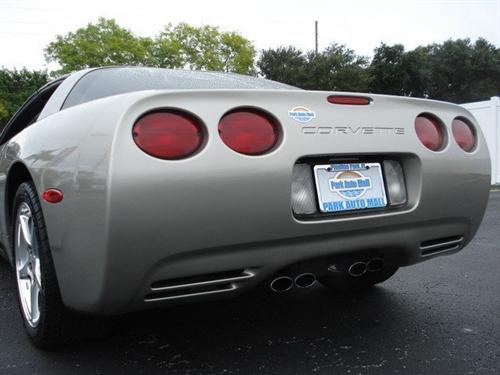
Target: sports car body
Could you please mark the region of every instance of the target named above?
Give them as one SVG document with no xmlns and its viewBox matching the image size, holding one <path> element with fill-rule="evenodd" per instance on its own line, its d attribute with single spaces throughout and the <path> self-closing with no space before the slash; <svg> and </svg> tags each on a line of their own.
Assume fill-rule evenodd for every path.
<svg viewBox="0 0 500 375">
<path fill-rule="evenodd" d="M 490 168 L 487 146 L 477 123 L 468 111 L 454 104 L 414 98 L 302 90 L 267 80 L 227 73 L 195 72 L 136 67 L 112 67 L 80 71 L 51 82 L 32 96 L 13 117 L 1 135 L 0 164 L 1 248 L 15 270 L 20 307 L 26 328 L 35 345 L 46 346 L 61 338 L 65 321 L 74 319 L 73 312 L 108 315 L 184 302 L 232 296 L 263 283 L 278 292 L 312 285 L 317 281 L 333 289 L 355 290 L 387 280 L 398 268 L 461 250 L 473 237 L 481 221 L 489 195 Z"/>
</svg>

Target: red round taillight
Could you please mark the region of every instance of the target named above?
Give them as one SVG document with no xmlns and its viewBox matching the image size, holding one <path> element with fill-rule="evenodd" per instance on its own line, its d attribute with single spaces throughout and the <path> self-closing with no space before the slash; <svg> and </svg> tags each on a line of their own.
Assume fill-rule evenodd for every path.
<svg viewBox="0 0 500 375">
<path fill-rule="evenodd" d="M 471 152 L 474 148 L 476 144 L 476 139 L 475 130 L 469 122 L 464 119 L 460 118 L 455 118 L 452 123 L 452 130 L 453 136 L 456 142 L 460 147 L 462 149 L 467 152 Z"/>
<path fill-rule="evenodd" d="M 444 140 L 444 135 L 442 127 L 438 119 L 432 116 L 426 114 L 424 115 L 420 115 L 416 118 L 415 123 L 415 128 L 417 136 L 424 146 L 433 151 L 438 151 L 443 148 Z"/>
<path fill-rule="evenodd" d="M 185 158 L 196 152 L 202 144 L 203 140 L 203 134 L 202 127 L 199 121 L 192 116 L 183 112 L 167 110 L 149 113 L 141 117 L 135 124 L 133 128 L 133 138 L 138 147 L 149 155 L 159 158 L 172 160 Z"/>
<path fill-rule="evenodd" d="M 277 143 L 279 136 L 279 128 L 276 120 L 262 111 L 251 109 L 239 109 L 228 113 L 221 118 L 218 127 L 219 134 L 224 143 L 233 150 L 239 153 L 250 155 L 261 155 L 271 150 Z"/>
</svg>

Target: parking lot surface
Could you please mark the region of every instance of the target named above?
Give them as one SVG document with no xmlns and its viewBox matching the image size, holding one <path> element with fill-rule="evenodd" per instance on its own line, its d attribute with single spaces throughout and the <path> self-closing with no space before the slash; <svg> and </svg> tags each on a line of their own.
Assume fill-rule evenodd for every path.
<svg viewBox="0 0 500 375">
<path fill-rule="evenodd" d="M 0 374 L 319 374 L 500 374 L 500 192 L 492 192 L 486 216 L 474 241 L 461 253 L 401 269 L 392 279 L 368 292 L 361 294 L 335 294 L 321 287 L 278 294 L 254 292 L 237 299 L 131 314 L 114 320 L 115 332 L 110 337 L 66 346 L 50 352 L 40 351 L 31 347 L 24 334 L 18 313 L 10 271 L 5 262 L 0 261 Z"/>
</svg>

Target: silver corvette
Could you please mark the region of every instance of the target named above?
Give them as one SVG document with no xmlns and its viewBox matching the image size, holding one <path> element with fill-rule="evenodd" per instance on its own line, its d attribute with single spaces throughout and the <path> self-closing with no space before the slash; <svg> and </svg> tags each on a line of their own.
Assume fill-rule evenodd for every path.
<svg viewBox="0 0 500 375">
<path fill-rule="evenodd" d="M 1 134 L 0 171 L 1 250 L 14 268 L 20 309 L 28 335 L 36 346 L 49 346 L 69 336 L 69 328 L 84 315 L 109 315 L 188 302 L 234 296 L 259 285 L 267 285 L 276 293 L 319 283 L 336 290 L 359 290 L 391 278 L 398 268 L 459 251 L 472 239 L 482 219 L 489 195 L 490 165 L 486 143 L 474 118 L 461 106 L 436 101 L 380 95 L 306 91 L 267 80 L 226 73 L 177 71 L 151 68 L 115 67 L 81 71 L 53 81 L 39 90 L 16 113 Z"/>
</svg>

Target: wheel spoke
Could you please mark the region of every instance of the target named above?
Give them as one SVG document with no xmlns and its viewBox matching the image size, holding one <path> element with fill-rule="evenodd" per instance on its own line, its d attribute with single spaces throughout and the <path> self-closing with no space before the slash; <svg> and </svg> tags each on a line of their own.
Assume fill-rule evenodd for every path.
<svg viewBox="0 0 500 375">
<path fill-rule="evenodd" d="M 29 279 L 29 260 L 25 260 L 23 264 L 19 267 L 18 268 L 18 275 L 20 279 Z"/>
<path fill-rule="evenodd" d="M 31 303 L 32 301 L 31 297 L 32 289 L 31 284 L 31 280 L 23 280 L 23 286 L 25 290 L 25 291 L 22 295 L 23 300 L 24 298 L 24 303 L 26 307 L 26 312 L 29 318 L 30 315 L 31 317 L 32 307 Z"/>
<path fill-rule="evenodd" d="M 34 281 L 36 284 L 38 289 L 40 290 L 42 285 L 41 276 L 41 272 L 40 261 L 38 258 L 34 258 L 32 272 Z"/>
<path fill-rule="evenodd" d="M 32 226 L 30 222 L 31 216 L 30 214 L 26 213 L 19 215 L 19 218 L 21 229 L 22 234 L 24 239 L 30 248 L 32 245 Z"/>
<path fill-rule="evenodd" d="M 30 316 L 33 323 L 34 321 L 38 320 L 39 310 L 38 299 L 39 301 L 39 294 L 40 290 L 37 285 L 34 279 L 31 284 L 30 297 L 30 304 L 31 308 L 30 309 L 31 313 Z"/>
<path fill-rule="evenodd" d="M 15 243 L 19 251 L 23 251 L 22 252 L 27 254 L 29 246 L 24 237 L 23 232 L 22 226 L 19 218 L 19 222 L 16 229 L 16 241 Z"/>
</svg>

